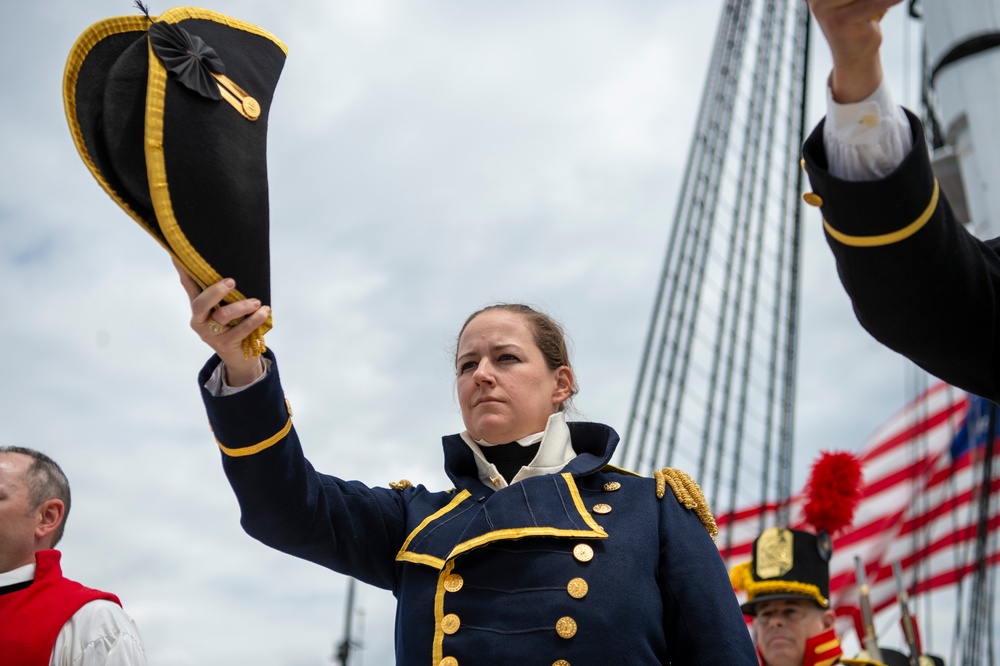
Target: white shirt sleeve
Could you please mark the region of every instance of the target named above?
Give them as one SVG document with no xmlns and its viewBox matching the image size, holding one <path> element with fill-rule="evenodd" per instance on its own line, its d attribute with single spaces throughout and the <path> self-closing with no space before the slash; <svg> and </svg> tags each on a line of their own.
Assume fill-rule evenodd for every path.
<svg viewBox="0 0 1000 666">
<path fill-rule="evenodd" d="M 829 173 L 843 180 L 854 181 L 877 180 L 890 174 L 899 166 L 912 149 L 912 138 L 909 122 L 902 108 L 894 102 L 889 86 L 884 81 L 867 99 L 851 104 L 840 104 L 834 101 L 829 84 L 827 88 L 827 116 L 824 128 L 824 143 Z"/>
<path fill-rule="evenodd" d="M 214 397 L 223 397 L 235 394 L 246 389 L 260 381 L 267 376 L 271 366 L 271 359 L 262 356 L 263 374 L 252 382 L 246 385 L 238 387 L 229 386 L 225 381 L 224 372 L 225 367 L 223 363 L 219 363 L 203 387 Z"/>
<path fill-rule="evenodd" d="M 135 623 L 118 604 L 105 600 L 96 600 L 83 605 L 66 623 L 60 631 L 54 644 L 49 664 L 53 666 L 146 666 L 147 662 L 142 641 Z"/>
</svg>

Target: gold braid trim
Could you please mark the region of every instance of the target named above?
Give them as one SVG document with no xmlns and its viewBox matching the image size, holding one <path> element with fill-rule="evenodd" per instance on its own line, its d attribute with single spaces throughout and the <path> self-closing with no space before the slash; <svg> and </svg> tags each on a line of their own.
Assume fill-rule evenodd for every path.
<svg viewBox="0 0 1000 666">
<path fill-rule="evenodd" d="M 821 595 L 818 586 L 809 584 L 791 581 L 774 580 L 776 581 L 766 581 L 754 582 L 746 587 L 748 601 L 752 601 L 758 596 L 765 594 L 776 594 L 789 593 L 808 597 L 814 600 L 823 608 L 829 608 L 829 601 Z"/>
<path fill-rule="evenodd" d="M 714 518 L 708 506 L 702 491 L 696 482 L 684 471 L 674 468 L 664 468 L 654 472 L 654 478 L 656 485 L 656 494 L 659 499 L 664 498 L 666 485 L 669 485 L 677 499 L 686 509 L 693 510 L 713 539 L 718 535 L 718 529 Z"/>
<path fill-rule="evenodd" d="M 414 486 L 408 479 L 403 479 L 398 482 L 390 482 L 389 487 L 394 490 L 402 491 L 406 488 Z"/>
</svg>

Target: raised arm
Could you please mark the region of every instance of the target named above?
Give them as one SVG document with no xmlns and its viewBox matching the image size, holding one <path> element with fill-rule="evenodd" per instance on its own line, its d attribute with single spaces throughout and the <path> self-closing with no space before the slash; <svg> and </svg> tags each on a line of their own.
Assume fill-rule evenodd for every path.
<svg viewBox="0 0 1000 666">
<path fill-rule="evenodd" d="M 821 207 L 824 231 L 837 263 L 838 273 L 860 322 L 875 338 L 947 382 L 992 399 L 1000 398 L 1000 256 L 997 241 L 980 242 L 956 221 L 934 175 L 920 122 L 911 114 L 902 119 L 905 143 L 885 139 L 890 112 L 870 97 L 881 86 L 880 33 L 877 16 L 900 0 L 809 0 L 811 8 L 829 44 L 834 63 L 830 84 L 833 101 L 861 107 L 854 121 L 828 116 L 807 140 L 803 149 L 804 162 L 813 190 L 805 200 Z M 837 159 L 861 155 L 860 168 L 838 169 Z M 829 139 L 839 133 L 848 137 L 841 143 Z M 897 155 L 887 160 L 895 145 Z"/>
</svg>

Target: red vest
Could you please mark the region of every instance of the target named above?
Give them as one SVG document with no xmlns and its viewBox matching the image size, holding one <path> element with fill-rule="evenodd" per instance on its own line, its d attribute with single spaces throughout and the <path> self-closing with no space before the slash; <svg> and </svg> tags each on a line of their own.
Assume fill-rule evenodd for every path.
<svg viewBox="0 0 1000 666">
<path fill-rule="evenodd" d="M 78 609 L 90 601 L 104 599 L 122 605 L 115 595 L 88 588 L 63 577 L 60 566 L 61 552 L 54 550 L 36 551 L 36 568 L 32 584 L 23 589 L 0 595 L 0 663 L 21 666 L 47 666 L 59 631 Z"/>
</svg>

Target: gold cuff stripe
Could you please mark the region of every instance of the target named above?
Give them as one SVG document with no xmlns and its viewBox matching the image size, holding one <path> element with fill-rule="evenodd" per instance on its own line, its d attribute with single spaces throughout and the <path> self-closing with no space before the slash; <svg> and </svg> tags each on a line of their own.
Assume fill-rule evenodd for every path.
<svg viewBox="0 0 1000 666">
<path fill-rule="evenodd" d="M 248 447 L 234 448 L 227 447 L 217 440 L 217 444 L 224 454 L 231 457 L 244 457 L 256 454 L 272 446 L 282 440 L 290 431 L 293 423 L 290 416 L 285 426 L 277 433 L 273 436 L 257 444 Z"/>
<path fill-rule="evenodd" d="M 852 236 L 836 230 L 824 219 L 823 223 L 826 231 L 829 235 L 842 244 L 853 247 L 876 247 L 894 244 L 912 236 L 925 226 L 930 219 L 937 207 L 939 198 L 939 182 L 935 179 L 933 192 L 930 202 L 925 210 L 915 221 L 903 228 L 891 233 L 869 236 Z"/>
</svg>

